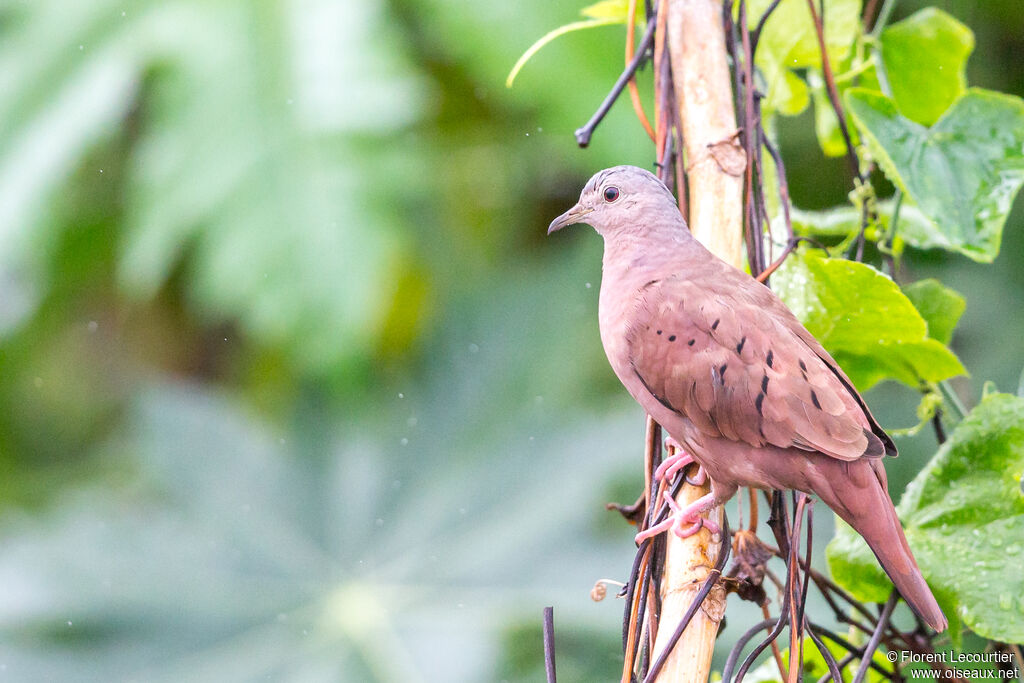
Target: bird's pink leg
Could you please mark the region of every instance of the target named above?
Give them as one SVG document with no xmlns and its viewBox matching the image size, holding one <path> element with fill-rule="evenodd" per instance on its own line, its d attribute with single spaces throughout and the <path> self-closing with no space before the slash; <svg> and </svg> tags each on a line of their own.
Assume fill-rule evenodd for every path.
<svg viewBox="0 0 1024 683">
<path fill-rule="evenodd" d="M 716 523 L 702 517 L 702 514 L 716 505 L 714 493 L 708 493 L 685 507 L 680 507 L 671 496 L 666 496 L 665 500 L 673 514 L 666 520 L 636 535 L 635 540 L 638 544 L 671 528 L 677 536 L 683 538 L 693 535 L 704 526 L 713 534 L 720 533 L 721 529 Z"/>
</svg>

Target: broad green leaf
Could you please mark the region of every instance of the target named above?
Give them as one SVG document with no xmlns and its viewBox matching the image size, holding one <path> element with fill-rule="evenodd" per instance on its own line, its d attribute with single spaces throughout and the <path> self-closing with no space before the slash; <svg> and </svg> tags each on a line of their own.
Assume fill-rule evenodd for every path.
<svg viewBox="0 0 1024 683">
<path fill-rule="evenodd" d="M 960 622 L 981 636 L 1006 642 L 1024 643 L 1024 503 L 1021 484 L 1024 473 L 1024 399 L 1005 394 L 994 394 L 985 398 L 956 428 L 930 462 L 908 486 L 897 509 L 906 531 L 907 539 L 924 574 L 951 623 L 951 633 L 956 637 Z M 826 552 L 834 579 L 862 601 L 883 601 L 892 587 L 864 542 L 843 524 Z"/>
<path fill-rule="evenodd" d="M 904 292 L 927 323 L 929 337 L 947 345 L 949 344 L 955 327 L 966 307 L 966 302 L 962 295 L 933 278 L 921 280 L 903 288 Z"/>
<path fill-rule="evenodd" d="M 957 243 L 938 225 L 931 219 L 923 213 L 910 197 L 904 195 L 899 217 L 899 223 L 896 233 L 906 244 L 919 249 L 933 249 L 940 248 L 945 250 L 964 254 L 975 260 L 984 260 L 975 256 L 977 250 L 967 250 L 961 245 Z M 998 252 L 998 243 L 995 248 Z"/>
<path fill-rule="evenodd" d="M 864 391 L 883 379 L 895 379 L 916 388 L 923 381 L 938 381 L 966 372 L 957 357 L 942 344 L 927 337 L 927 325 L 913 305 L 892 280 L 868 265 L 837 258 L 824 258 L 811 251 L 805 251 L 787 260 L 773 281 L 777 291 L 789 307 L 835 358 L 859 388 Z"/>
<path fill-rule="evenodd" d="M 867 349 L 863 352 L 836 351 L 833 355 L 857 386 L 865 390 L 886 379 L 893 379 L 916 388 L 924 381 L 939 381 L 954 376 L 968 374 L 959 360 L 946 346 L 930 337 L 914 342 L 881 343 L 879 349 Z"/>
<path fill-rule="evenodd" d="M 926 125 L 933 123 L 966 88 L 964 66 L 973 46 L 973 35 L 968 28 L 941 10 L 926 8 L 907 19 L 887 28 L 882 35 L 880 50 L 889 85 L 899 109 L 905 116 Z M 838 121 L 828 97 L 820 69 L 808 68 L 807 79 L 815 109 L 815 124 L 819 142 L 826 156 L 840 156 L 846 153 L 846 145 L 838 125 Z M 846 90 L 856 86 L 881 93 L 876 67 L 877 55 L 873 50 L 867 60 L 851 52 L 845 60 L 832 64 L 837 89 L 841 100 Z M 855 146 L 860 144 L 856 126 L 849 125 L 849 132 Z"/>
<path fill-rule="evenodd" d="M 1024 178 L 1024 103 L 1020 98 L 977 89 L 970 89 L 929 129 L 901 115 L 893 101 L 875 92 L 854 88 L 846 94 L 847 105 L 874 157 L 890 179 L 904 189 L 917 207 L 934 225 L 945 241 L 946 248 L 960 252 L 977 261 L 992 262 L 999 250 L 1003 226 Z"/>
<path fill-rule="evenodd" d="M 791 70 L 821 66 L 819 45 L 815 28 L 807 3 L 803 0 L 782 0 L 766 22 L 758 44 L 756 60 L 769 89 L 764 104 L 766 109 L 789 115 L 799 114 L 809 104 L 810 98 L 807 84 Z M 847 56 L 860 29 L 861 0 L 828 0 L 824 3 L 825 23 L 825 42 L 831 61 L 836 64 Z M 754 28 L 772 0 L 754 0 L 746 5 L 749 25 Z"/>
<path fill-rule="evenodd" d="M 966 62 L 974 46 L 974 36 L 970 29 L 950 15 L 934 7 L 928 7 L 886 28 L 881 34 L 881 51 L 892 96 L 901 115 L 926 126 L 931 126 L 966 89 Z"/>
</svg>

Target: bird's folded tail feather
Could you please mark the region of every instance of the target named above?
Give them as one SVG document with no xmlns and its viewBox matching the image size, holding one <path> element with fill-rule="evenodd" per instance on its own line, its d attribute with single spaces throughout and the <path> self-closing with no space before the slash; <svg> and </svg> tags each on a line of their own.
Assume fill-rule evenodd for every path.
<svg viewBox="0 0 1024 683">
<path fill-rule="evenodd" d="M 936 601 L 913 556 L 894 508 L 885 487 L 884 470 L 879 474 L 878 470 L 883 467 L 878 460 L 862 460 L 855 465 L 868 465 L 871 469 L 870 475 L 871 484 L 860 489 L 851 495 L 842 495 L 842 491 L 851 492 L 848 488 L 837 489 L 827 486 L 817 491 L 824 501 L 846 522 L 864 538 L 900 594 L 917 614 L 930 626 L 940 632 L 947 628 L 947 620 Z"/>
</svg>

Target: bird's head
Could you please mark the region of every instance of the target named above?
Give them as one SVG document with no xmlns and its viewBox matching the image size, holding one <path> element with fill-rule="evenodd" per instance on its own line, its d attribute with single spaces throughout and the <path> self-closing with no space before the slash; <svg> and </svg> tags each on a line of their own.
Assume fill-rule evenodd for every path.
<svg viewBox="0 0 1024 683">
<path fill-rule="evenodd" d="M 555 219 L 549 226 L 548 235 L 569 225 L 581 223 L 589 224 L 600 234 L 606 237 L 616 236 L 623 232 L 635 233 L 645 230 L 650 221 L 638 221 L 637 216 L 654 217 L 664 214 L 671 217 L 673 221 L 681 221 L 674 197 L 668 189 L 654 174 L 635 166 L 618 166 L 598 172 L 587 182 L 576 205 Z"/>
</svg>

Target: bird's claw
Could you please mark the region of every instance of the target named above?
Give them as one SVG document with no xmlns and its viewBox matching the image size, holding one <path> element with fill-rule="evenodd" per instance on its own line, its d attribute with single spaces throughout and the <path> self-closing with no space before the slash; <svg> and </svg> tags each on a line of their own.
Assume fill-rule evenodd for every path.
<svg viewBox="0 0 1024 683">
<path fill-rule="evenodd" d="M 683 508 L 670 496 L 666 496 L 665 500 L 672 512 L 670 516 L 658 524 L 637 534 L 634 541 L 639 545 L 644 541 L 671 529 L 674 534 L 681 538 L 685 538 L 695 534 L 704 527 L 713 535 L 720 535 L 721 527 L 715 522 L 702 516 L 702 513 L 709 509 L 708 503 L 712 494 L 708 494 Z"/>
<path fill-rule="evenodd" d="M 694 486 L 703 486 L 707 483 L 708 479 L 706 472 L 703 467 L 698 464 L 698 468 L 696 472 L 692 477 L 688 475 L 686 477 L 686 482 Z"/>
<path fill-rule="evenodd" d="M 671 482 L 679 471 L 683 470 L 689 465 L 695 462 L 694 457 L 685 452 L 680 443 L 671 437 L 667 437 L 665 441 L 666 448 L 670 454 L 657 468 L 654 475 L 656 481 L 662 481 Z M 686 481 L 695 486 L 703 486 L 707 481 L 707 474 L 698 462 L 698 470 L 692 477 L 687 476 Z"/>
<path fill-rule="evenodd" d="M 712 535 L 719 535 L 721 530 L 718 524 L 703 517 L 702 513 L 710 508 L 711 494 L 706 495 L 682 509 L 671 495 L 665 494 L 664 499 L 672 513 L 663 521 L 637 534 L 635 540 L 638 545 L 644 541 L 670 530 L 678 537 L 684 538 L 694 535 L 705 527 Z M 669 454 L 654 472 L 655 481 L 671 482 L 679 472 L 697 461 L 683 449 L 680 443 L 669 436 L 664 443 Z M 695 486 L 703 486 L 708 479 L 705 469 L 698 464 L 697 472 L 691 477 L 686 475 L 686 481 Z"/>
<path fill-rule="evenodd" d="M 671 481 L 679 471 L 695 461 L 692 456 L 678 449 L 674 454 L 667 457 L 657 468 L 654 475 L 656 481 Z"/>
</svg>

